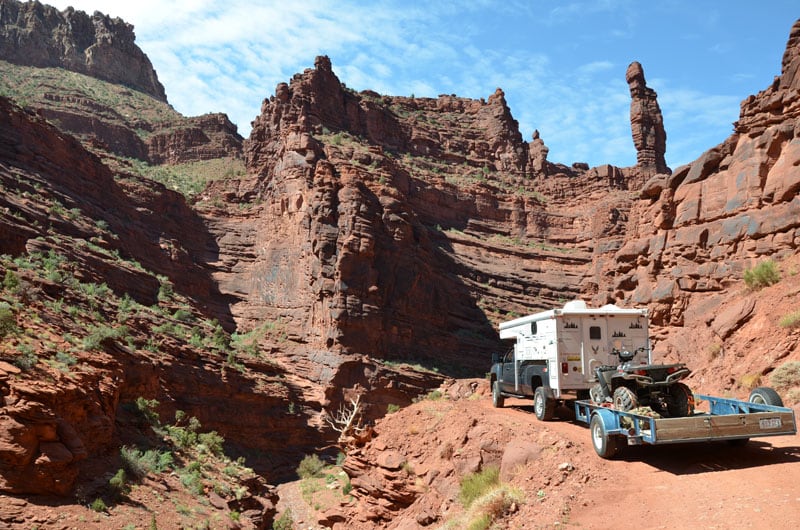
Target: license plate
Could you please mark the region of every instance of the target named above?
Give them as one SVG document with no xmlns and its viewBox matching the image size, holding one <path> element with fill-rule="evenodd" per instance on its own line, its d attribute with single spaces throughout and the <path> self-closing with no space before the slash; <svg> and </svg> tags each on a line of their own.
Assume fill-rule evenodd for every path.
<svg viewBox="0 0 800 530">
<path fill-rule="evenodd" d="M 779 428 L 783 425 L 780 418 L 765 418 L 759 420 L 759 426 L 762 430 L 766 429 L 770 429 Z"/>
</svg>

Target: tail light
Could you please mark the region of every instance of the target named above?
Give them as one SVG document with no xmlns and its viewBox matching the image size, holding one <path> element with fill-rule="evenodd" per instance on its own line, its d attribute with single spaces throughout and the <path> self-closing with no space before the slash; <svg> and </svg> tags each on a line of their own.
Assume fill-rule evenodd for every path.
<svg viewBox="0 0 800 530">
<path fill-rule="evenodd" d="M 672 366 L 674 367 L 670 367 L 667 369 L 667 373 L 670 374 L 675 373 L 678 369 L 679 368 Z"/>
<path fill-rule="evenodd" d="M 563 374 L 567 374 L 568 372 L 568 363 L 566 362 L 562 362 L 561 365 L 561 370 Z"/>
<path fill-rule="evenodd" d="M 647 372 L 644 370 L 638 370 L 634 372 L 638 375 L 644 376 L 647 375 Z"/>
</svg>

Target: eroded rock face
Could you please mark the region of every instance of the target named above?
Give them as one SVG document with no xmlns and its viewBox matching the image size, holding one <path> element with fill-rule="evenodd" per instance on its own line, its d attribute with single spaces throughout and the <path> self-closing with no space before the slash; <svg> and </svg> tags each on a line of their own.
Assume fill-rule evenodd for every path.
<svg viewBox="0 0 800 530">
<path fill-rule="evenodd" d="M 724 341 L 749 318 L 751 307 L 746 312 L 737 306 L 724 310 L 744 317 L 722 322 L 712 316 L 722 309 L 727 292 L 741 281 L 744 270 L 769 257 L 780 259 L 796 254 L 800 241 L 800 95 L 798 91 L 797 71 L 800 52 L 800 23 L 795 23 L 784 56 L 782 73 L 769 88 L 743 101 L 735 133 L 721 144 L 707 151 L 691 164 L 677 169 L 671 176 L 657 174 L 641 191 L 642 200 L 634 204 L 618 250 L 611 260 L 599 267 L 600 292 L 630 305 L 648 305 L 654 312 L 654 323 L 666 326 L 692 326 L 705 342 Z M 680 347 L 668 339 L 667 350 L 679 354 Z"/>
<path fill-rule="evenodd" d="M 91 16 L 82 11 L 77 11 L 70 7 L 62 12 L 38 2 L 20 2 L 16 0 L 1 0 L 0 5 L 0 57 L 13 63 L 41 67 L 59 67 L 131 87 L 151 95 L 161 101 L 167 102 L 166 94 L 148 58 L 134 43 L 134 27 L 118 18 L 111 18 L 98 12 Z"/>
<path fill-rule="evenodd" d="M 649 177 L 655 174 L 670 172 L 664 157 L 666 150 L 666 133 L 660 108 L 657 101 L 657 93 L 652 89 L 647 87 L 642 66 L 639 62 L 632 62 L 626 72 L 626 80 L 629 86 L 631 98 L 630 116 L 632 133 L 634 145 L 637 151 L 637 168 L 644 176 Z"/>
<path fill-rule="evenodd" d="M 391 97 L 368 92 L 356 94 L 340 84 L 327 57 L 318 57 L 314 67 L 277 86 L 274 96 L 265 101 L 244 148 L 250 179 L 218 184 L 207 196 L 224 195 L 234 202 L 256 202 L 260 205 L 238 219 L 210 219 L 219 236 L 222 265 L 217 276 L 222 290 L 242 299 L 233 308 L 237 321 L 247 330 L 266 320 L 286 322 L 288 335 L 306 348 L 405 360 L 428 359 L 450 373 L 484 370 L 489 353 L 498 347 L 496 331 L 478 301 L 490 306 L 510 299 L 528 308 L 534 297 L 544 306 L 558 298 L 579 296 L 582 270 L 590 262 L 592 238 L 615 233 L 630 205 L 625 193 L 632 181 L 624 171 L 612 166 L 568 168 L 547 162 L 547 148 L 538 136 L 530 147 L 522 139 L 500 88 L 485 101 L 444 95 L 434 99 Z M 608 190 L 619 190 L 620 198 L 607 201 Z"/>
</svg>

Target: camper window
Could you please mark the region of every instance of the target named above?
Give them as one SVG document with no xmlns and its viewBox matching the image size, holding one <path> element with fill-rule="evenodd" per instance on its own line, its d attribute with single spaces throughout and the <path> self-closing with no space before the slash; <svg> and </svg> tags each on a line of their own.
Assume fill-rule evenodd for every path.
<svg viewBox="0 0 800 530">
<path fill-rule="evenodd" d="M 590 340 L 600 340 L 602 339 L 601 332 L 601 327 L 597 326 L 590 326 L 589 331 L 589 336 Z"/>
<path fill-rule="evenodd" d="M 532 322 L 531 325 L 531 333 L 532 335 L 536 335 L 537 333 L 537 324 L 536 322 Z"/>
</svg>

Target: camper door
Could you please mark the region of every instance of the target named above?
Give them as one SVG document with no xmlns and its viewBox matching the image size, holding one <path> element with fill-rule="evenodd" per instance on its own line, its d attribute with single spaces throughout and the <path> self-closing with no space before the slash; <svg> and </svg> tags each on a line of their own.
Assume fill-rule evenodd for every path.
<svg viewBox="0 0 800 530">
<path fill-rule="evenodd" d="M 605 316 L 596 315 L 598 316 L 587 316 L 582 319 L 582 323 L 583 357 L 586 364 L 586 370 L 591 379 L 594 370 L 597 366 L 610 364 L 609 356 L 610 352 L 607 322 Z"/>
</svg>

